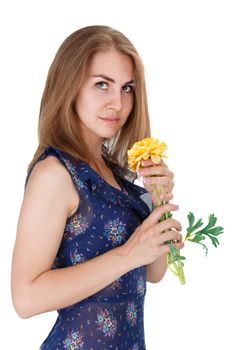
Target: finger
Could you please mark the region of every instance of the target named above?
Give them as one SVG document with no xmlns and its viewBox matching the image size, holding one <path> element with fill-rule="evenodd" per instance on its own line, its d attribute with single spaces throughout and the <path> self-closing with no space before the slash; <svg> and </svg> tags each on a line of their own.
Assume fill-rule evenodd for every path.
<svg viewBox="0 0 233 350">
<path fill-rule="evenodd" d="M 148 217 L 146 220 L 148 223 L 152 225 L 158 222 L 158 221 L 162 216 L 162 215 L 171 211 L 175 211 L 178 210 L 178 205 L 170 203 L 166 203 L 168 204 L 159 205 L 161 206 L 156 207 Z"/>
<path fill-rule="evenodd" d="M 156 164 L 156 163 L 153 162 L 151 158 L 146 159 L 148 160 L 142 160 L 141 163 L 142 166 L 159 165 L 157 164 L 161 165 L 162 165 L 167 168 L 168 168 L 167 164 L 164 162 L 162 158 L 161 158 L 159 163 Z"/>
<path fill-rule="evenodd" d="M 160 164 L 166 167 L 167 169 L 168 167 L 168 166 L 163 159 L 161 159 Z"/>
<path fill-rule="evenodd" d="M 153 201 L 159 205 L 160 205 L 162 201 L 169 201 L 173 198 L 172 189 L 173 188 L 168 188 L 168 187 L 164 185 L 149 184 L 144 184 L 144 187 L 146 190 L 151 196 Z"/>
<path fill-rule="evenodd" d="M 186 245 L 182 242 L 178 242 L 180 243 L 173 243 L 173 245 L 174 245 L 176 249 L 180 250 L 180 249 L 184 248 L 184 245 Z"/>
<path fill-rule="evenodd" d="M 168 191 L 172 189 L 174 187 L 174 183 L 172 179 L 169 177 L 165 176 L 161 177 L 157 176 L 151 176 L 149 177 L 144 177 L 143 180 L 144 184 L 157 185 L 161 185 L 165 186 L 168 190 Z"/>
<path fill-rule="evenodd" d="M 169 245 L 165 245 L 167 244 L 160 246 L 159 250 L 159 254 L 157 255 L 161 256 L 170 252 L 170 250 Z"/>
<path fill-rule="evenodd" d="M 168 169 L 168 165 L 165 163 L 163 159 L 162 158 L 158 164 L 155 164 L 151 159 L 151 158 L 150 158 L 146 160 L 143 160 L 140 162 L 142 167 L 148 167 L 153 166 L 157 168 L 160 166 L 162 166 L 162 168 L 164 168 Z M 174 174 L 171 170 L 170 172 L 169 170 L 171 178 L 173 179 L 174 178 Z"/>
<path fill-rule="evenodd" d="M 164 244 L 166 241 L 175 240 L 178 242 L 176 244 L 180 243 L 182 240 L 182 236 L 178 231 L 174 230 L 170 231 L 169 231 L 161 234 L 158 238 L 158 243 L 160 244 Z"/>
<path fill-rule="evenodd" d="M 152 162 L 154 161 L 150 160 L 152 159 L 150 158 L 146 160 L 142 160 L 141 163 L 141 165 L 144 167 L 150 166 L 154 166 L 156 164 Z"/>
<path fill-rule="evenodd" d="M 152 187 L 148 188 L 147 186 L 144 186 L 146 190 L 150 193 L 152 201 L 153 201 L 154 205 L 158 206 L 164 203 L 165 205 L 165 202 L 170 202 L 173 197 L 173 196 L 172 192 L 166 193 L 162 192 L 164 191 L 160 189 L 157 191 L 153 188 Z"/>
<path fill-rule="evenodd" d="M 172 179 L 174 178 L 174 173 L 167 168 L 163 166 L 157 165 L 157 166 L 153 164 L 152 166 L 148 166 L 140 169 L 138 170 L 138 174 L 141 176 L 166 176 Z"/>
<path fill-rule="evenodd" d="M 161 201 L 168 202 L 172 199 L 173 199 L 173 194 L 171 193 L 164 194 L 166 193 L 160 195 L 160 197 Z"/>
<path fill-rule="evenodd" d="M 181 231 L 182 229 L 181 225 L 179 221 L 175 220 L 172 218 L 168 218 L 156 224 L 156 231 L 163 233 L 170 232 L 171 235 L 173 231 L 174 233 L 174 230 Z M 182 237 L 181 238 L 182 240 Z"/>
<path fill-rule="evenodd" d="M 182 242 L 178 242 L 180 243 L 172 243 L 173 246 L 178 250 L 182 249 L 183 247 L 184 249 L 185 244 Z M 165 245 L 169 245 L 167 244 L 165 243 Z"/>
</svg>

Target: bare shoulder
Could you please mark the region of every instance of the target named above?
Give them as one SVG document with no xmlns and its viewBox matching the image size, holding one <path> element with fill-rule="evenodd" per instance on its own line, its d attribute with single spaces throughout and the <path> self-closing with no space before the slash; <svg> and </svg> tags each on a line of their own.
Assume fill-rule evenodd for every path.
<svg viewBox="0 0 233 350">
<path fill-rule="evenodd" d="M 29 177 L 20 211 L 17 228 L 16 241 L 14 251 L 13 267 L 14 285 L 15 287 L 24 281 L 32 281 L 43 272 L 50 269 L 56 256 L 58 250 L 64 233 L 64 229 L 71 210 L 78 207 L 78 194 L 68 170 L 53 156 L 48 156 L 47 158 L 38 162 L 34 167 Z"/>
<path fill-rule="evenodd" d="M 67 169 L 56 157 L 52 156 L 48 156 L 48 157 L 38 162 L 34 167 L 30 175 L 25 193 L 28 192 L 39 192 L 41 193 L 46 192 L 48 195 L 53 193 L 60 197 L 64 204 L 67 208 L 67 217 L 70 217 L 77 208 L 79 204 L 79 196 L 69 173 Z"/>
</svg>

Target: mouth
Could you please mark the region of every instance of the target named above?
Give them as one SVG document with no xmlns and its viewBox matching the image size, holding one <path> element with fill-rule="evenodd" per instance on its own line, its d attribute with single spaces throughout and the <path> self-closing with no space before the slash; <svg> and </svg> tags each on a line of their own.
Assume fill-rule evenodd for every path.
<svg viewBox="0 0 233 350">
<path fill-rule="evenodd" d="M 106 123 L 111 124 L 117 124 L 119 122 L 119 118 L 105 117 L 107 118 L 99 118 Z"/>
</svg>

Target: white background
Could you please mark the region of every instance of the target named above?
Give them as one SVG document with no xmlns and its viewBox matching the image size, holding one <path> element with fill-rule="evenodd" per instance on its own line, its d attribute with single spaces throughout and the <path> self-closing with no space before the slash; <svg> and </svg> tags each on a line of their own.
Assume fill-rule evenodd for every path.
<svg viewBox="0 0 233 350">
<path fill-rule="evenodd" d="M 181 207 L 174 217 L 182 222 L 184 235 L 187 222 L 186 215 L 190 210 L 205 220 L 211 212 L 216 214 L 220 225 L 224 226 L 226 232 L 220 238 L 220 246 L 216 250 L 212 245 L 206 258 L 201 247 L 187 243 L 182 252 L 186 257 L 185 268 L 187 284 L 182 287 L 169 270 L 160 284 L 148 284 L 145 305 L 145 327 L 147 350 L 232 349 L 232 246 L 232 215 L 231 211 L 232 193 L 232 127 L 230 123 L 233 116 L 233 20 L 232 1 L 177 0 L 145 2 L 129 1 L 11 1 L 1 2 L 0 14 L 1 56 L 0 74 L 1 88 L 1 183 L 1 253 L 0 296 L 1 348 L 37 350 L 51 328 L 56 316 L 55 312 L 41 315 L 25 320 L 19 319 L 12 306 L 10 291 L 10 267 L 18 216 L 22 200 L 27 166 L 35 151 L 37 144 L 37 127 L 39 106 L 48 69 L 60 44 L 70 33 L 83 26 L 97 24 L 109 25 L 123 32 L 135 45 L 144 62 L 146 73 L 149 106 L 152 128 L 152 136 L 166 142 L 169 168 L 175 173 L 174 202 Z"/>
</svg>

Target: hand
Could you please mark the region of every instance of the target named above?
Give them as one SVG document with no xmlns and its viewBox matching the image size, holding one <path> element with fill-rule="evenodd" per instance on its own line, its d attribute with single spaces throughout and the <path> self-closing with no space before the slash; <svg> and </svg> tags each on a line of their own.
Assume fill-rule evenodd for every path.
<svg viewBox="0 0 233 350">
<path fill-rule="evenodd" d="M 138 169 L 138 175 L 143 177 L 143 181 L 145 189 L 149 192 L 152 198 L 153 203 L 157 206 L 164 202 L 169 202 L 173 197 L 172 190 L 174 186 L 173 180 L 174 176 L 173 172 L 169 170 L 165 162 L 162 159 L 158 165 L 154 164 L 151 159 L 143 160 L 142 164 L 143 168 Z"/>
<path fill-rule="evenodd" d="M 179 231 L 182 229 L 180 222 L 171 218 L 166 219 L 159 223 L 159 220 L 163 214 L 172 211 L 177 210 L 179 207 L 169 203 L 168 204 L 164 204 L 156 208 L 152 212 L 134 232 L 127 241 L 126 243 L 121 246 L 125 253 L 129 258 L 133 267 L 134 268 L 149 264 L 156 260 L 161 256 L 168 253 L 170 249 L 168 245 L 164 242 L 171 240 L 177 240 L 177 243 L 172 244 L 178 249 L 184 248 L 184 243 L 182 243 L 182 236 Z"/>
</svg>

